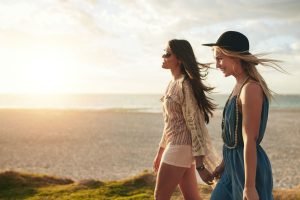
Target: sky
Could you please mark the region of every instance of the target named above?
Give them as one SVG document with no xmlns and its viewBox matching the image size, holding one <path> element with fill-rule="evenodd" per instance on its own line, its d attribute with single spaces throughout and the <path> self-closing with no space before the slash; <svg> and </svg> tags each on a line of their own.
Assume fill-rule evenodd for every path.
<svg viewBox="0 0 300 200">
<path fill-rule="evenodd" d="M 213 0 L 94 0 L 0 0 L 0 93 L 26 94 L 37 93 L 117 93 L 162 94 L 172 77 L 170 71 L 161 68 L 163 54 L 169 40 L 176 38 L 189 40 L 199 62 L 215 62 L 210 48 L 202 46 L 203 43 L 215 42 L 222 32 L 230 30 L 240 31 L 246 35 L 250 42 L 250 53 L 269 53 L 267 57 L 282 60 L 281 66 L 289 73 L 287 74 L 257 66 L 272 90 L 279 94 L 300 94 L 300 0 L 229 0 L 225 1 Z M 220 71 L 211 69 L 206 80 L 207 84 L 216 88 L 215 93 L 230 93 L 235 81 L 233 77 L 225 78 Z"/>
</svg>

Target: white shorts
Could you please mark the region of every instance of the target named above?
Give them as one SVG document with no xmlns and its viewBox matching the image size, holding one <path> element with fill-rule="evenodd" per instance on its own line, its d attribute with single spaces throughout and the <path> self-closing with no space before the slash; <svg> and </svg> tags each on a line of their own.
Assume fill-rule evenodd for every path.
<svg viewBox="0 0 300 200">
<path fill-rule="evenodd" d="M 192 149 L 191 145 L 172 145 L 168 144 L 163 153 L 161 162 L 171 165 L 181 167 L 190 168 L 194 163 L 195 165 L 195 160 L 192 154 Z"/>
</svg>

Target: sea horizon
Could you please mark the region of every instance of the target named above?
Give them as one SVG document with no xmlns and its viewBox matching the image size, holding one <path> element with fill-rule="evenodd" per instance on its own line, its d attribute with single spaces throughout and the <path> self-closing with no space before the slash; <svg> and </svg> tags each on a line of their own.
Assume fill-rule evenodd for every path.
<svg viewBox="0 0 300 200">
<path fill-rule="evenodd" d="M 162 109 L 160 99 L 163 94 L 117 94 L 79 93 L 71 93 L 67 94 L 0 94 L 0 109 L 55 109 L 78 110 L 108 110 L 128 112 L 139 112 L 160 113 Z M 276 94 L 270 105 L 270 109 L 300 109 L 300 94 Z M 217 109 L 222 109 L 229 95 L 230 94 L 213 94 L 209 95 L 217 105 Z"/>
</svg>

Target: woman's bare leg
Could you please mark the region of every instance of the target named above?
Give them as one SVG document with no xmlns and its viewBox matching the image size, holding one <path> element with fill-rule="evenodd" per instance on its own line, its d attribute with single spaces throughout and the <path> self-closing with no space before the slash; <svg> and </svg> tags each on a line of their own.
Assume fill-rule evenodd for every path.
<svg viewBox="0 0 300 200">
<path fill-rule="evenodd" d="M 197 182 L 195 170 L 195 165 L 192 165 L 192 167 L 186 170 L 179 184 L 181 192 L 186 200 L 199 200 L 201 199 L 200 196 L 197 185 L 198 185 Z"/>
<path fill-rule="evenodd" d="M 183 176 L 188 168 L 180 167 L 175 166 L 164 163 L 161 163 L 158 173 L 156 183 L 155 191 L 154 195 L 156 200 L 168 200 L 170 199 L 172 194 L 179 183 L 180 183 Z"/>
</svg>

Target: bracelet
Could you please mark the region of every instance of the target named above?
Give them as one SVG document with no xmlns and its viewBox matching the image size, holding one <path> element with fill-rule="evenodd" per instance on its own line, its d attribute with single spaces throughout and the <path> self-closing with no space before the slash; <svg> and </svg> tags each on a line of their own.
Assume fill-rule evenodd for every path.
<svg viewBox="0 0 300 200">
<path fill-rule="evenodd" d="M 205 166 L 203 165 L 196 167 L 197 171 L 201 171 L 205 169 Z"/>
</svg>

